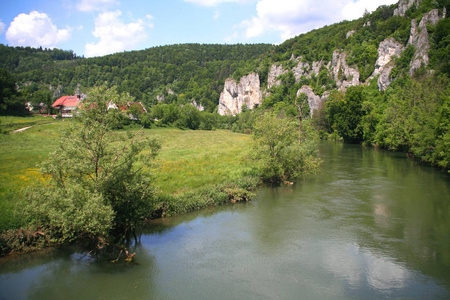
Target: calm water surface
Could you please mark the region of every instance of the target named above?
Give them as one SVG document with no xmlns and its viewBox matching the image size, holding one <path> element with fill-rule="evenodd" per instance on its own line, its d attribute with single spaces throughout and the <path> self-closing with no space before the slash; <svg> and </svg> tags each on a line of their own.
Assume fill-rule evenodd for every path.
<svg viewBox="0 0 450 300">
<path fill-rule="evenodd" d="M 133 250 L 137 252 L 135 264 L 99 262 L 86 257 L 72 248 L 0 260 L 0 299 L 276 299 L 378 299 L 382 298 L 419 299 L 450 299 L 450 176 L 431 168 L 419 166 L 401 155 L 349 145 L 323 143 L 320 150 L 324 161 L 322 173 L 295 185 L 260 189 L 257 197 L 249 204 L 227 206 L 169 219 L 155 221 L 146 228 L 141 243 Z"/>
</svg>

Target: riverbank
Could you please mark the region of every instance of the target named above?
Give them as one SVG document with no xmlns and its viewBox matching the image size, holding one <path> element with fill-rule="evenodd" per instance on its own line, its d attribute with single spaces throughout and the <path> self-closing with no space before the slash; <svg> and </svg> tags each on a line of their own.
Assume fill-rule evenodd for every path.
<svg viewBox="0 0 450 300">
<path fill-rule="evenodd" d="M 102 299 L 200 299 L 205 298 L 224 299 L 259 298 L 280 299 L 388 299 L 392 298 L 431 299 L 448 299 L 450 295 L 450 250 L 446 237 L 450 235 L 450 210 L 446 195 L 450 189 L 450 182 L 447 174 L 409 160 L 402 154 L 341 143 L 321 142 L 319 146 L 324 165 L 319 175 L 312 175 L 295 184 L 276 187 L 260 187 L 250 203 L 241 205 L 224 205 L 150 222 L 143 228 L 139 243 L 128 248 L 129 252 L 136 253 L 133 263 L 112 263 L 108 260 L 85 256 L 85 249 L 81 247 L 61 247 L 0 259 L 0 299 Z"/>
<path fill-rule="evenodd" d="M 153 210 L 149 212 L 148 219 L 170 216 L 215 205 L 231 202 L 247 201 L 252 195 L 251 191 L 258 185 L 259 179 L 251 176 L 251 168 L 247 162 L 247 158 L 251 150 L 250 144 L 251 136 L 231 132 L 226 130 L 208 131 L 196 131 L 167 128 L 155 128 L 142 130 L 144 137 L 156 138 L 162 141 L 162 148 L 157 158 L 155 167 L 145 171 L 153 173 L 154 179 L 153 184 L 156 189 L 156 196 L 153 205 Z M 10 135 L 0 135 L 0 160 L 2 164 L 0 170 L 0 231 L 4 233 L 8 230 L 14 230 L 22 227 L 27 223 L 21 213 L 26 202 L 22 190 L 37 181 L 42 180 L 39 170 L 39 163 L 51 157 L 51 153 L 58 143 L 60 134 L 71 124 L 70 120 L 66 122 L 60 122 L 42 127 L 33 127 L 25 131 Z M 21 239 L 31 241 L 35 238 L 45 243 L 43 236 L 35 232 L 20 232 Z M 11 237 L 12 231 L 9 231 L 7 237 Z M 123 130 L 116 134 L 126 134 Z"/>
</svg>

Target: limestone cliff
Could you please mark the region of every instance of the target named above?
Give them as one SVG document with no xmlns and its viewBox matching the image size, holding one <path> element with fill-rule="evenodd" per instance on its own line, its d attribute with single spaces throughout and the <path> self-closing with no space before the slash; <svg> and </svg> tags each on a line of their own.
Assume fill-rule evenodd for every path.
<svg viewBox="0 0 450 300">
<path fill-rule="evenodd" d="M 359 80 L 360 76 L 359 71 L 355 69 L 348 66 L 346 59 L 347 54 L 343 51 L 339 50 L 335 50 L 333 53 L 332 60 L 327 66 L 328 70 L 332 73 L 337 85 L 340 90 L 344 90 L 350 86 L 355 86 L 360 84 Z"/>
<path fill-rule="evenodd" d="M 404 49 L 404 46 L 393 38 L 387 38 L 379 44 L 378 52 L 378 56 L 377 60 L 375 64 L 375 70 L 369 78 L 369 80 L 379 75 L 378 82 L 378 87 L 380 91 L 385 90 L 389 85 L 391 83 L 390 74 L 394 66 L 392 60 L 394 56 L 400 56 Z"/>
<path fill-rule="evenodd" d="M 269 89 L 274 86 L 280 85 L 281 84 L 281 80 L 277 79 L 279 76 L 284 74 L 288 71 L 284 69 L 282 65 L 273 64 L 270 69 L 268 75 L 268 81 L 267 88 Z"/>
<path fill-rule="evenodd" d="M 260 87 L 260 82 L 259 75 L 255 73 L 250 74 L 242 77 L 238 83 L 234 80 L 229 78 L 225 82 L 224 89 L 220 96 L 218 110 L 219 115 L 235 115 L 240 113 L 244 105 L 251 110 L 254 106 L 262 103 L 262 95 Z"/>
<path fill-rule="evenodd" d="M 200 111 L 204 111 L 205 109 L 206 108 L 202 105 L 196 102 L 195 98 L 191 103 L 191 105 L 192 105 Z"/>
<path fill-rule="evenodd" d="M 393 15 L 396 16 L 405 16 L 407 10 L 409 10 L 414 4 L 417 8 L 422 0 L 400 0 L 398 4 L 398 8 L 395 9 Z"/>
<path fill-rule="evenodd" d="M 412 75 L 423 64 L 428 66 L 429 59 L 428 52 L 430 48 L 429 39 L 429 35 L 427 29 L 427 25 L 436 25 L 439 20 L 445 16 L 440 17 L 438 9 L 434 9 L 429 12 L 423 15 L 423 16 L 418 26 L 415 19 L 411 21 L 411 25 L 410 36 L 408 41 L 408 45 L 410 44 L 415 45 L 416 51 L 410 65 L 410 74 Z"/>
<path fill-rule="evenodd" d="M 315 94 L 310 86 L 304 85 L 297 92 L 297 97 L 299 97 L 301 93 L 304 93 L 308 98 L 308 102 L 310 109 L 310 114 L 313 115 L 314 110 L 318 110 L 322 102 L 325 101 L 325 97 L 321 98 L 321 97 Z"/>
<path fill-rule="evenodd" d="M 315 72 L 312 70 L 311 69 L 309 63 L 305 62 L 300 60 L 297 65 L 298 66 L 293 67 L 292 70 L 297 82 L 299 82 L 301 77 L 304 76 L 309 77 L 311 76 L 311 72 Z"/>
<path fill-rule="evenodd" d="M 344 91 L 347 87 L 361 84 L 360 83 L 360 75 L 357 69 L 349 67 L 346 61 L 347 54 L 341 50 L 335 50 L 333 53 L 333 57 L 326 67 L 331 74 L 336 82 L 339 89 Z M 320 70 L 324 65 L 324 61 L 313 61 L 311 64 L 302 60 L 302 57 L 294 58 L 299 63 L 291 69 L 297 82 L 299 82 L 302 76 L 307 78 L 319 75 Z M 285 69 L 280 65 L 275 64 L 271 66 L 268 76 L 268 88 L 281 84 L 281 81 L 276 78 L 281 75 L 289 71 Z M 290 60 L 293 60 L 292 56 Z"/>
</svg>

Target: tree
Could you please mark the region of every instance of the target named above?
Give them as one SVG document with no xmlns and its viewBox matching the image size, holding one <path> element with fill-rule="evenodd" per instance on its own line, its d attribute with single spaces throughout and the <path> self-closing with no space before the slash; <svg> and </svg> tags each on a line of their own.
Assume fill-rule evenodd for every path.
<svg viewBox="0 0 450 300">
<path fill-rule="evenodd" d="M 280 117 L 273 112 L 265 112 L 256 122 L 254 128 L 254 134 L 255 148 L 253 160 L 257 163 L 257 168 L 264 182 L 277 183 L 284 181 L 294 180 L 311 173 L 315 172 L 320 164 L 320 160 L 317 157 L 317 141 L 308 122 L 304 122 L 301 141 L 299 143 L 299 133 L 297 129 L 298 124 L 295 118 Z"/>
<path fill-rule="evenodd" d="M 147 169 L 160 148 L 160 144 L 155 140 L 147 140 L 142 137 L 140 130 L 134 133 L 112 132 L 115 121 L 113 113 L 107 111 L 108 101 L 119 103 L 129 96 L 119 95 L 115 88 L 109 89 L 103 86 L 93 89 L 82 105 L 81 112 L 76 118 L 78 122 L 63 134 L 58 148 L 42 166 L 41 170 L 45 182 L 27 193 L 29 202 L 27 212 L 33 224 L 47 232 L 60 243 L 81 238 L 115 238 L 116 242 L 131 234 L 150 210 L 154 193 L 152 186 L 152 179 Z"/>
<path fill-rule="evenodd" d="M 25 106 L 16 89 L 15 79 L 12 74 L 5 69 L 0 68 L 0 114 L 24 114 Z"/>
<path fill-rule="evenodd" d="M 199 110 L 191 104 L 187 104 L 180 108 L 180 116 L 178 120 L 176 123 L 177 127 L 184 128 L 186 128 L 194 130 L 198 129 L 200 127 L 201 119 L 201 114 Z"/>
<path fill-rule="evenodd" d="M 295 98 L 295 106 L 297 107 L 298 113 L 298 117 L 299 121 L 298 122 L 299 136 L 299 140 L 300 144 L 302 142 L 301 137 L 302 139 L 302 126 L 304 105 L 305 107 L 306 105 L 309 110 L 308 100 L 308 96 L 306 94 L 302 93 L 301 92 L 299 96 Z"/>
<path fill-rule="evenodd" d="M 344 94 L 340 92 L 333 92 L 330 96 L 328 101 L 326 102 L 327 118 L 332 130 L 336 132 L 343 137 L 344 141 L 350 143 L 359 143 L 362 139 L 362 135 L 363 133 L 361 125 L 361 119 L 365 113 L 362 109 L 362 104 L 364 101 L 364 88 L 360 86 L 355 86 L 353 87 L 349 87 L 346 93 Z"/>
</svg>

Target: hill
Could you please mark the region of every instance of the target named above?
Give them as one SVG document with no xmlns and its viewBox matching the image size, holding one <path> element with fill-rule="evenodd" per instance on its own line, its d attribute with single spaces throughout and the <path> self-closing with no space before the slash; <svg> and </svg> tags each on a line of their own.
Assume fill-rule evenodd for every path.
<svg viewBox="0 0 450 300">
<path fill-rule="evenodd" d="M 117 86 L 119 91 L 128 92 L 138 100 L 149 106 L 157 103 L 157 99 L 165 99 L 169 103 L 176 102 L 182 104 L 188 103 L 188 99 L 194 99 L 209 111 L 213 111 L 217 105 L 217 101 L 225 79 L 248 64 L 251 64 L 263 54 L 268 52 L 274 46 L 266 44 L 244 45 L 217 45 L 184 44 L 150 48 L 145 50 L 119 53 L 102 57 L 88 59 L 76 56 L 72 51 L 65 51 L 57 49 L 36 49 L 28 47 L 11 47 L 0 45 L 0 67 L 5 69 L 14 75 L 20 89 L 24 91 L 28 96 L 39 90 L 51 91 L 51 98 L 55 99 L 62 95 L 87 92 L 89 88 L 106 82 L 110 86 Z"/>
</svg>

